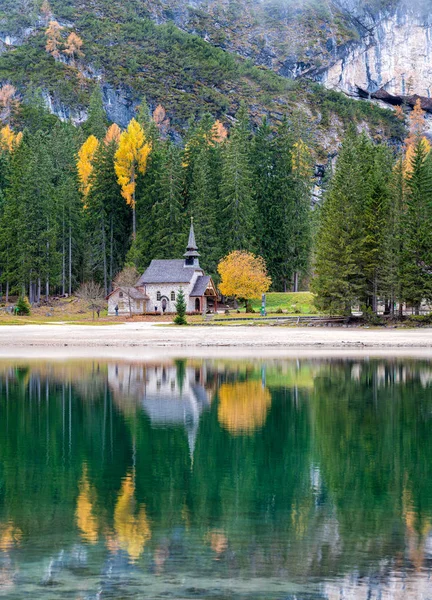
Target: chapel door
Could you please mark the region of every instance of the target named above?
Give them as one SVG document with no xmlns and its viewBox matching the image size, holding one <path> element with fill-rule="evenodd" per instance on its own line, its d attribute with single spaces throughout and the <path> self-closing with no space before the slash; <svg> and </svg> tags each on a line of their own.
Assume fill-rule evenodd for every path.
<svg viewBox="0 0 432 600">
<path fill-rule="evenodd" d="M 165 312 L 167 307 L 167 301 L 164 297 L 162 300 L 162 311 Z"/>
</svg>

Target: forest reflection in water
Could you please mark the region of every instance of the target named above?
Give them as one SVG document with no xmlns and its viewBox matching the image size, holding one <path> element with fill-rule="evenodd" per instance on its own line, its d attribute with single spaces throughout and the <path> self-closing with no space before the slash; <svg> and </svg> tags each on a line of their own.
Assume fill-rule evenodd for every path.
<svg viewBox="0 0 432 600">
<path fill-rule="evenodd" d="M 161 363 L 93 362 L 0 362 L 0 594 L 12 599 L 69 597 L 84 600 L 100 598 L 182 598 L 379 599 L 432 599 L 432 363 L 412 360 L 321 360 L 250 361 L 188 360 Z"/>
</svg>

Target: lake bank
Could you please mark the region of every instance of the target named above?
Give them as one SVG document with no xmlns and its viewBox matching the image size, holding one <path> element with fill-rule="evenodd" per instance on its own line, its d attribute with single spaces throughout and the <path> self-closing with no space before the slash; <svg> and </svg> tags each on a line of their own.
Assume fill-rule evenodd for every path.
<svg viewBox="0 0 432 600">
<path fill-rule="evenodd" d="M 184 328 L 143 323 L 124 323 L 111 326 L 53 325 L 0 326 L 0 357 L 32 357 L 61 358 L 84 356 L 105 358 L 146 359 L 156 355 L 169 357 L 178 356 L 233 356 L 237 355 L 258 357 L 285 356 L 308 356 L 329 353 L 333 355 L 382 355 L 395 354 L 432 356 L 432 328 L 413 329 L 343 328 L 294 328 L 263 326 L 257 327 L 246 326 L 209 328 L 196 326 Z"/>
</svg>

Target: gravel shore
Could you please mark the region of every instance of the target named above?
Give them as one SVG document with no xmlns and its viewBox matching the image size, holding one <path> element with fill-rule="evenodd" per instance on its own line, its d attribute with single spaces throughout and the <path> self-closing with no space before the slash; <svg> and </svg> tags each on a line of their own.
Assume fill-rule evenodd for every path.
<svg viewBox="0 0 432 600">
<path fill-rule="evenodd" d="M 236 355 L 260 357 L 273 356 L 309 356 L 319 354 L 346 355 L 359 354 L 384 356 L 390 354 L 418 355 L 432 358 L 432 329 L 426 328 L 417 329 L 337 328 L 297 328 L 264 326 L 208 327 L 180 327 L 157 325 L 149 323 L 128 323 L 110 326 L 93 326 L 58 324 L 40 325 L 0 326 L 0 357 L 73 357 L 77 356 L 106 357 L 121 357 L 129 359 L 144 359 L 156 356 L 229 356 Z"/>
</svg>

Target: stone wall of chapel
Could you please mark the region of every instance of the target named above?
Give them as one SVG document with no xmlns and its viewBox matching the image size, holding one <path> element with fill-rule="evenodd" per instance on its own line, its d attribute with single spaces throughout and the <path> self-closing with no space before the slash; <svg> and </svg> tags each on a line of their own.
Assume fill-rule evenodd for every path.
<svg viewBox="0 0 432 600">
<path fill-rule="evenodd" d="M 150 298 L 147 302 L 147 312 L 154 312 L 156 306 L 158 312 L 162 312 L 162 297 L 166 297 L 167 301 L 166 313 L 175 313 L 176 311 L 175 304 L 179 290 L 182 288 L 184 293 L 187 307 L 187 312 L 195 312 L 195 298 L 190 298 L 190 294 L 192 291 L 197 278 L 203 273 L 199 272 L 195 272 L 190 283 L 175 283 L 165 284 L 161 283 L 145 285 L 146 295 Z M 173 290 L 175 294 L 175 300 L 171 301 L 171 293 Z M 157 294 L 159 291 L 161 295 L 161 300 L 157 300 Z"/>
</svg>

